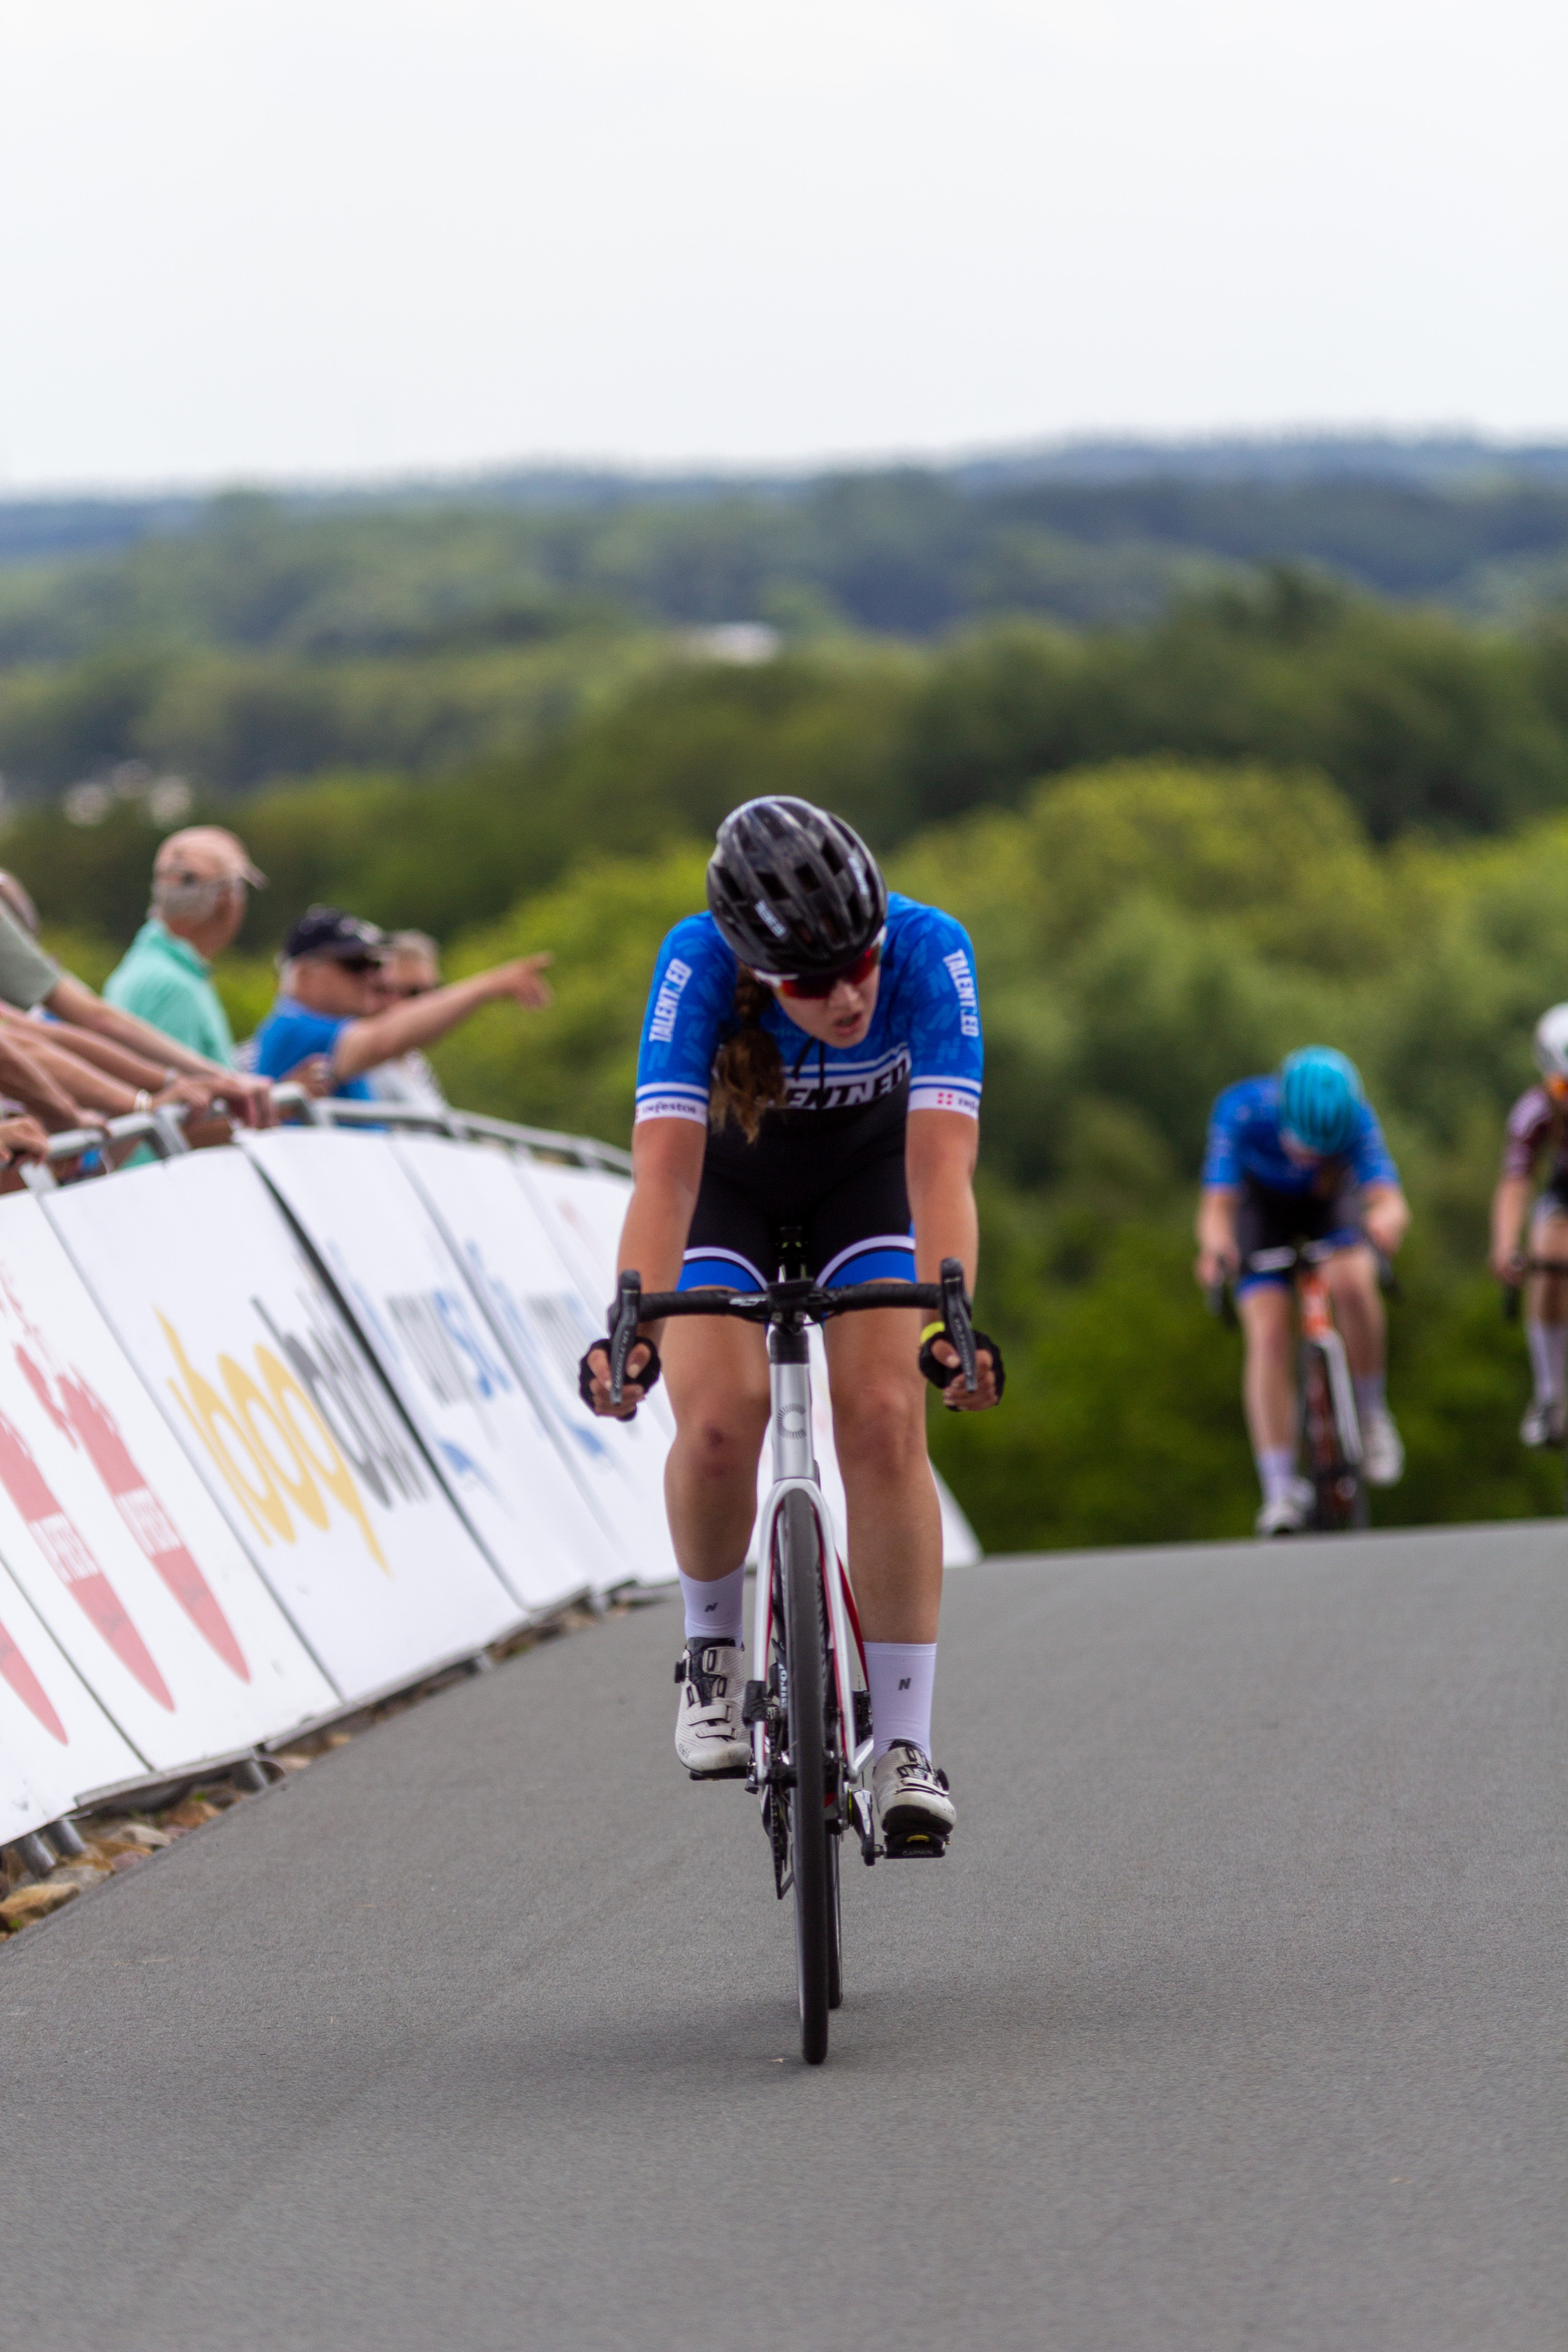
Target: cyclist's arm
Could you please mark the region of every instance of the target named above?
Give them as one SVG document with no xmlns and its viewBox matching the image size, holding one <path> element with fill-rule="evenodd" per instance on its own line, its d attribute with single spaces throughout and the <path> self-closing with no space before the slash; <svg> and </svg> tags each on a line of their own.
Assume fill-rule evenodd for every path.
<svg viewBox="0 0 1568 2352">
<path fill-rule="evenodd" d="M 1497 1185 L 1491 1206 L 1491 1270 L 1500 1281 L 1514 1283 L 1519 1279 L 1519 1259 L 1534 1183 L 1530 1176 L 1505 1175 Z"/>
<path fill-rule="evenodd" d="M 616 1270 L 637 1269 L 647 1291 L 670 1291 L 678 1287 L 691 1219 L 700 1184 L 707 1141 L 707 1126 L 683 1117 L 645 1118 L 635 1125 L 633 1136 L 634 1192 L 623 1227 Z M 613 1417 L 629 1417 L 645 1392 L 633 1375 L 647 1360 L 634 1348 L 629 1357 L 623 1404 L 618 1410 L 610 1402 L 608 1351 L 602 1348 L 590 1350 L 594 1411 Z M 643 1326 L 655 1341 L 663 1326 Z"/>
<path fill-rule="evenodd" d="M 1362 1203 L 1362 1223 L 1369 1240 L 1389 1259 L 1397 1253 L 1409 1225 L 1410 1212 L 1402 1189 L 1396 1184 L 1372 1184 L 1363 1191 Z"/>
<path fill-rule="evenodd" d="M 973 1184 L 979 1140 L 978 1119 L 962 1111 L 910 1109 L 906 1127 L 906 1181 L 915 1234 L 917 1280 L 938 1282 L 943 1258 L 961 1259 L 972 1296 L 977 1270 L 978 1221 Z M 984 1410 L 999 1400 L 990 1350 L 983 1345 L 978 1353 L 979 1386 L 973 1394 L 955 1381 L 943 1392 L 943 1402 L 953 1410 Z M 957 1364 L 957 1350 L 940 1339 L 935 1349 L 942 1362 Z"/>
<path fill-rule="evenodd" d="M 1202 1187 L 1196 1222 L 1197 1259 L 1194 1273 L 1199 1285 L 1211 1289 L 1237 1272 L 1237 1214 L 1241 1194 L 1238 1186 L 1212 1184 Z"/>
</svg>

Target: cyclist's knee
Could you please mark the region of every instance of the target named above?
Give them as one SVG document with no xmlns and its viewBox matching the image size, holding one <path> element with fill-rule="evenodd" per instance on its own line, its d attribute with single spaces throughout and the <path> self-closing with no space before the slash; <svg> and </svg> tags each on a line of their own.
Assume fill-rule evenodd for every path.
<svg viewBox="0 0 1568 2352">
<path fill-rule="evenodd" d="M 875 1377 L 856 1383 L 850 1393 L 834 1399 L 835 1440 L 841 1464 L 857 1467 L 876 1465 L 897 1471 L 914 1466 L 925 1454 L 925 1389 L 923 1381 Z"/>
</svg>

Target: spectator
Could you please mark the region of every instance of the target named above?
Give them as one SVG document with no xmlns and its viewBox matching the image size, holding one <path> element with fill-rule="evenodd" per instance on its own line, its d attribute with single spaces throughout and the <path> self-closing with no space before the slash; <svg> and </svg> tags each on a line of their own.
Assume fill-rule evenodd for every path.
<svg viewBox="0 0 1568 2352">
<path fill-rule="evenodd" d="M 37 940 L 41 928 L 40 919 L 36 906 L 26 887 L 16 877 L 5 870 L 0 870 L 0 901 L 31 939 Z"/>
<path fill-rule="evenodd" d="M 57 1035 L 52 1025 L 37 1039 L 20 1036 L 21 1024 L 5 1024 L 5 1037 L 11 1055 L 24 1059 L 47 1046 L 51 1053 L 76 1051 L 87 1063 L 98 1062 L 107 1047 L 132 1055 L 151 1080 L 145 1091 L 186 1078 L 197 1083 L 184 1091 L 186 1100 L 199 1094 L 205 1103 L 221 1097 L 249 1123 L 268 1124 L 272 1117 L 268 1084 L 235 1073 L 132 1013 L 105 1001 L 47 953 L 6 904 L 0 900 L 0 1003 L 26 1013 L 42 1005 L 66 1032 Z M 5 1076 L 6 1089 L 50 1124 L 48 1112 Z"/>
<path fill-rule="evenodd" d="M 266 878 L 250 861 L 242 843 L 231 833 L 216 825 L 184 828 L 163 842 L 154 862 L 150 913 L 128 952 L 104 986 L 105 1000 L 141 1018 L 208 1060 L 230 1069 L 235 1066 L 234 1043 L 224 1007 L 209 976 L 212 961 L 235 941 L 245 918 L 247 888 L 265 887 Z"/>
<path fill-rule="evenodd" d="M 419 930 L 404 930 L 391 935 L 387 960 L 372 982 L 382 1009 L 432 994 L 440 985 L 439 950 L 437 941 Z M 416 1047 L 375 1067 L 367 1076 L 374 1099 L 433 1113 L 444 1112 L 448 1106 L 441 1083 L 424 1053 Z"/>
<path fill-rule="evenodd" d="M 392 947 L 384 932 L 336 908 L 314 906 L 289 929 L 280 967 L 280 996 L 257 1035 L 256 1068 L 268 1078 L 296 1077 L 315 1092 L 361 1100 L 374 1099 L 365 1074 L 442 1036 L 486 1003 L 506 998 L 536 1008 L 552 1001 L 542 968 L 552 960 L 548 954 L 524 958 L 387 1005 L 377 985 Z"/>
</svg>

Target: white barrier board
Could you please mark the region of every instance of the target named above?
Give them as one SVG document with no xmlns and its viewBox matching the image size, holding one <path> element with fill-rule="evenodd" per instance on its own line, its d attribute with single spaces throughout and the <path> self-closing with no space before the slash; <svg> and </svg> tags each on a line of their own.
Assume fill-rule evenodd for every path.
<svg viewBox="0 0 1568 2352">
<path fill-rule="evenodd" d="M 587 1302 L 597 1309 L 599 1332 L 616 1286 L 620 1232 L 632 1190 L 630 1180 L 612 1173 L 554 1165 L 520 1156 L 515 1163 L 524 1189 L 553 1216 Z M 844 1548 L 845 1511 L 844 1490 L 834 1445 L 825 1352 L 820 1330 L 812 1339 L 814 1444 L 822 1486 Z M 960 1506 L 939 1474 L 933 1473 L 942 1516 L 944 1567 L 973 1565 L 981 1557 L 981 1548 Z M 660 1391 L 650 1400 L 668 1440 L 674 1429 Z M 764 1443 L 759 1471 L 759 1498 L 771 1481 L 771 1448 Z"/>
<path fill-rule="evenodd" d="M 108 1719 L 5 1570 L 0 1567 L 0 1844 L 64 1815 L 85 1793 L 144 1776 L 145 1764 Z"/>
<path fill-rule="evenodd" d="M 350 1130 L 276 1130 L 249 1139 L 245 1148 L 300 1223 L 360 1324 L 362 1334 L 433 1454 L 485 1551 L 524 1608 L 538 1611 L 615 1580 L 615 1562 L 607 1537 L 564 1463 L 542 1413 L 504 1357 L 465 1274 L 387 1137 Z"/>
<path fill-rule="evenodd" d="M 621 1426 L 597 1419 L 582 1402 L 578 1385 L 578 1360 L 603 1327 L 591 1313 L 546 1216 L 517 1182 L 509 1154 L 434 1137 L 402 1138 L 394 1147 L 466 1271 L 515 1370 L 549 1423 L 560 1449 L 605 1525 L 615 1556 L 616 1581 L 669 1582 L 677 1573 L 664 1505 L 663 1469 L 668 1440 L 648 1413 Z"/>
<path fill-rule="evenodd" d="M 363 1696 L 495 1638 L 517 1622 L 518 1610 L 456 1511 L 355 1335 L 315 1271 L 258 1172 L 237 1150 L 207 1150 L 50 1194 L 47 1213 L 97 1301 L 244 1547 L 343 1700 Z"/>
<path fill-rule="evenodd" d="M 36 1198 L 18 1194 L 0 1200 L 0 1554 L 57 1642 L 121 1731 L 153 1768 L 163 1770 L 251 1746 L 333 1706 L 336 1695 L 308 1654 L 174 1441 Z"/>
</svg>

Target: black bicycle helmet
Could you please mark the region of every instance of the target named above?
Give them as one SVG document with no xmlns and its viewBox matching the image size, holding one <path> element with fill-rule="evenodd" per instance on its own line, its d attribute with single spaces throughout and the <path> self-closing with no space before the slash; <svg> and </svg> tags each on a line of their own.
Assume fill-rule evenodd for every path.
<svg viewBox="0 0 1568 2352">
<path fill-rule="evenodd" d="M 879 938 L 887 919 L 887 889 L 877 861 L 847 823 L 797 798 L 777 794 L 746 802 L 722 822 L 707 871 L 707 900 L 722 936 L 740 961 L 768 979 L 828 976 L 852 963 Z"/>
</svg>

